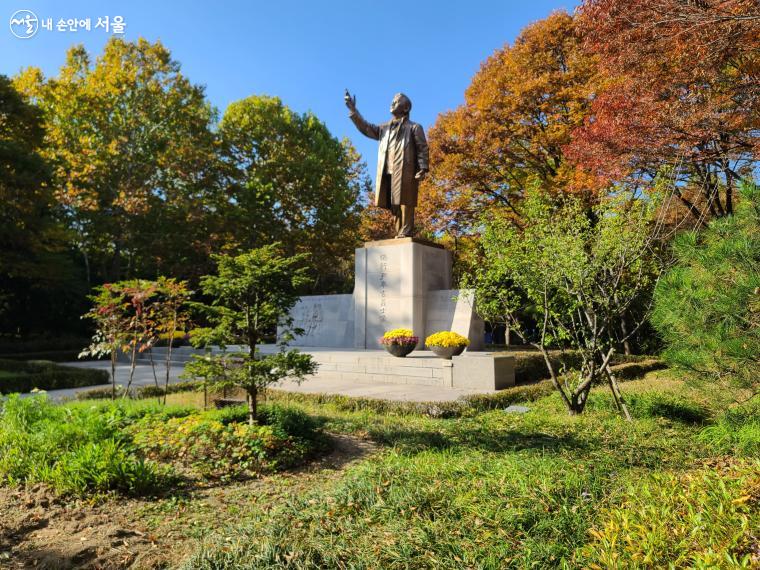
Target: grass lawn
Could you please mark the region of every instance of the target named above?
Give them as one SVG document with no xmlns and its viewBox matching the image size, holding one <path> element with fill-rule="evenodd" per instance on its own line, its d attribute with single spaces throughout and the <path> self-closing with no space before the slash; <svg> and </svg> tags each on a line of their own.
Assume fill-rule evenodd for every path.
<svg viewBox="0 0 760 570">
<path fill-rule="evenodd" d="M 124 559 L 134 567 L 233 568 L 662 568 L 745 568 L 760 565 L 760 461 L 760 423 L 757 406 L 718 419 L 700 394 L 691 391 L 665 370 L 623 385 L 636 420 L 629 424 L 617 415 L 604 389 L 593 391 L 588 411 L 579 417 L 568 417 L 555 394 L 527 404 L 531 410 L 523 415 L 496 410 L 449 419 L 360 411 L 347 411 L 334 404 L 319 404 L 278 394 L 274 399 L 309 413 L 337 440 L 339 450 L 300 469 L 265 475 L 255 480 L 194 486 L 140 498 L 107 497 L 85 508 L 98 509 L 152 541 L 144 550 Z M 7 552 L 28 562 L 32 560 L 37 538 L 30 532 L 25 543 Z M 171 406 L 192 406 L 203 400 L 201 394 L 170 394 Z M 105 567 L 117 567 L 111 558 L 98 554 L 97 562 Z"/>
</svg>

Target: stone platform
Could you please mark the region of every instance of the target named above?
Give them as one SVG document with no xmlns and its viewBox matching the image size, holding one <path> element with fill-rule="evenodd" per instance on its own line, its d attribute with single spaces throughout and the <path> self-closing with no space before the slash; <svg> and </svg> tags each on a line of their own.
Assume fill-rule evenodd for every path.
<svg viewBox="0 0 760 570">
<path fill-rule="evenodd" d="M 326 347 L 298 347 L 301 351 L 310 354 L 319 365 L 318 371 L 312 378 L 322 384 L 330 381 L 344 385 L 354 383 L 358 385 L 374 384 L 379 385 L 417 385 L 480 392 L 489 392 L 515 386 L 515 361 L 512 356 L 482 352 L 466 353 L 448 360 L 438 358 L 430 351 L 416 351 L 404 358 L 394 357 L 383 350 L 341 349 Z M 276 346 L 269 345 L 259 348 L 264 354 L 276 351 Z"/>
</svg>

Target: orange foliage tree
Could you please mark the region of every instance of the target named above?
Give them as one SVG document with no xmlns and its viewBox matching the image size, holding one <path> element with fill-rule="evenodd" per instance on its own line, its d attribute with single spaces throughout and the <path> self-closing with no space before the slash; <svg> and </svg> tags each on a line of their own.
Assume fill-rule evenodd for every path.
<svg viewBox="0 0 760 570">
<path fill-rule="evenodd" d="M 592 57 L 597 57 L 604 73 L 611 78 L 595 96 L 591 117 L 576 134 L 568 153 L 593 171 L 610 179 L 633 176 L 644 181 L 666 174 L 670 183 L 668 187 L 686 207 L 691 216 L 698 222 L 732 213 L 735 187 L 741 179 L 750 176 L 756 168 L 760 145 L 757 133 L 760 125 L 760 7 L 756 0 L 701 0 L 697 3 L 678 0 L 586 0 L 579 9 L 578 24 L 584 35 L 584 46 Z"/>
<path fill-rule="evenodd" d="M 473 230 L 484 208 L 496 208 L 514 219 L 520 219 L 520 203 L 528 188 L 536 184 L 550 192 L 572 191 L 592 200 L 598 190 L 598 181 L 568 160 L 563 149 L 570 141 L 572 132 L 580 126 L 587 115 L 597 76 L 594 58 L 584 53 L 573 17 L 565 12 L 557 12 L 523 30 L 514 44 L 498 50 L 484 62 L 465 93 L 465 103 L 454 110 L 440 115 L 429 136 L 431 155 L 431 176 L 421 189 L 419 216 L 423 229 L 431 232 L 464 235 Z"/>
</svg>

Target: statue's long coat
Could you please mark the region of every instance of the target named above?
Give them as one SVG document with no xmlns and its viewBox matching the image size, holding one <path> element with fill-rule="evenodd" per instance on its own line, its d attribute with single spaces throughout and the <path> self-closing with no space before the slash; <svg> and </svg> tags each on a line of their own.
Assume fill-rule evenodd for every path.
<svg viewBox="0 0 760 570">
<path fill-rule="evenodd" d="M 402 123 L 400 134 L 404 137 L 403 150 L 403 156 L 399 158 L 398 164 L 394 165 L 389 186 L 386 179 L 383 175 L 384 171 L 390 132 L 391 122 L 375 125 L 365 120 L 358 112 L 350 113 L 350 117 L 360 132 L 370 138 L 380 141 L 378 157 L 375 199 L 375 206 L 387 208 L 394 205 L 416 206 L 419 182 L 415 178 L 415 174 L 420 170 L 429 170 L 429 155 L 428 146 L 422 126 L 405 118 Z"/>
</svg>

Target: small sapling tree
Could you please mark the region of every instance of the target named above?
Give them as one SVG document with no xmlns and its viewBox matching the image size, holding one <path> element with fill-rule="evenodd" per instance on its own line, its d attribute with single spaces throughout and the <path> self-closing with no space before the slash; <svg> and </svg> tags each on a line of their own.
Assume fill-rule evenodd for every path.
<svg viewBox="0 0 760 570">
<path fill-rule="evenodd" d="M 94 305 L 82 318 L 91 319 L 95 325 L 95 331 L 90 345 L 79 354 L 79 358 L 90 356 L 98 358 L 104 356 L 109 356 L 111 365 L 112 395 L 112 400 L 116 399 L 116 362 L 117 354 L 123 343 L 125 333 L 127 326 L 124 306 L 125 298 L 123 291 L 112 284 L 106 284 L 95 288 L 95 294 L 88 296 Z"/>
<path fill-rule="evenodd" d="M 192 292 L 188 289 L 186 281 L 177 281 L 173 278 L 159 277 L 157 284 L 157 295 L 154 301 L 155 307 L 154 312 L 157 333 L 167 336 L 167 350 L 165 360 L 165 370 L 163 403 L 165 404 L 169 385 L 172 362 L 172 351 L 175 340 L 175 336 L 178 330 L 182 330 L 190 323 L 190 316 L 188 310 L 188 305 Z"/>
<path fill-rule="evenodd" d="M 201 280 L 201 288 L 204 294 L 213 299 L 212 305 L 202 306 L 212 327 L 199 331 L 192 339 L 194 346 L 218 344 L 223 348 L 233 345 L 242 345 L 246 350 L 227 352 L 195 358 L 186 368 L 186 375 L 208 378 L 218 386 L 236 386 L 246 390 L 249 408 L 249 424 L 257 421 L 257 397 L 263 389 L 285 378 L 290 378 L 299 381 L 316 370 L 316 364 L 311 357 L 296 350 L 287 350 L 287 341 L 300 331 L 292 330 L 292 320 L 288 314 L 297 301 L 299 289 L 309 282 L 304 265 L 305 255 L 286 257 L 281 255 L 278 244 L 271 244 L 237 256 L 223 255 L 214 256 L 217 263 L 217 274 L 204 276 Z M 273 354 L 261 354 L 258 348 L 267 335 L 274 334 L 279 324 L 281 328 L 279 351 Z"/>
<path fill-rule="evenodd" d="M 497 216 L 486 220 L 482 242 L 484 258 L 476 274 L 464 283 L 475 288 L 478 311 L 486 319 L 504 324 L 541 352 L 553 383 L 570 414 L 583 412 L 591 388 L 595 383 L 607 382 L 621 414 L 629 415 L 610 365 L 614 350 L 635 334 L 648 313 L 648 303 L 642 308 L 641 298 L 648 299 L 661 271 L 653 220 L 655 205 L 650 201 L 617 196 L 590 207 L 570 196 L 559 202 L 534 191 L 528 193 L 521 208 L 521 227 Z M 533 313 L 539 329 L 530 335 L 525 329 L 521 315 Z M 555 367 L 557 357 L 550 356 L 549 348 L 573 349 L 559 354 L 560 370 Z M 629 327 L 620 328 L 622 318 L 630 318 Z"/>
<path fill-rule="evenodd" d="M 138 354 L 150 349 L 158 338 L 156 297 L 159 285 L 153 281 L 137 279 L 119 282 L 113 285 L 122 291 L 126 302 L 123 305 L 125 312 L 125 318 L 122 322 L 126 324 L 126 329 L 123 336 L 125 340 L 124 351 L 129 353 L 130 359 L 130 371 L 125 396 L 128 394 L 134 379 Z"/>
</svg>

